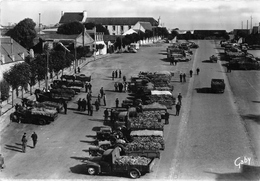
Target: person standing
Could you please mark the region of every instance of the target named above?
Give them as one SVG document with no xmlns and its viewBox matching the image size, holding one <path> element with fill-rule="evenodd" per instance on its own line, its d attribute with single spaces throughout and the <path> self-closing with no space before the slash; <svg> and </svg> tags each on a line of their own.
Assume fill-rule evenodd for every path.
<svg viewBox="0 0 260 181">
<path fill-rule="evenodd" d="M 123 76 L 123 81 L 126 82 L 126 78 L 127 77 Z"/>
<path fill-rule="evenodd" d="M 112 80 L 114 80 L 115 72 L 113 70 L 112 75 Z"/>
<path fill-rule="evenodd" d="M 81 99 L 80 97 L 77 103 L 78 105 L 78 109 L 76 110 L 80 111 L 81 109 Z"/>
<path fill-rule="evenodd" d="M 196 69 L 197 75 L 199 75 L 200 69 L 198 68 Z"/>
<path fill-rule="evenodd" d="M 93 105 L 91 103 L 90 108 L 90 116 L 94 115 L 93 114 Z"/>
<path fill-rule="evenodd" d="M 182 96 L 180 92 L 178 96 L 177 95 L 178 101 L 180 104 L 181 106 L 182 100 Z"/>
<path fill-rule="evenodd" d="M 115 82 L 114 86 L 115 88 L 116 93 L 118 90 L 118 84 L 119 83 Z"/>
<path fill-rule="evenodd" d="M 99 103 L 97 98 L 95 102 L 96 111 L 100 110 L 99 109 Z"/>
<path fill-rule="evenodd" d="M 92 85 L 89 81 L 89 90 L 91 94 L 92 91 Z"/>
<path fill-rule="evenodd" d="M 63 101 L 64 113 L 65 114 L 67 114 L 67 104 L 65 100 Z"/>
<path fill-rule="evenodd" d="M 27 142 L 26 134 L 25 132 L 21 140 L 22 144 L 22 151 L 25 153 L 26 152 Z"/>
<path fill-rule="evenodd" d="M 109 114 L 108 109 L 105 109 L 104 114 L 105 121 L 109 120 L 108 119 Z"/>
<path fill-rule="evenodd" d="M 80 73 L 80 67 L 78 67 L 78 73 Z"/>
<path fill-rule="evenodd" d="M 165 116 L 165 124 L 169 124 L 169 114 L 167 110 L 166 109 Z"/>
<path fill-rule="evenodd" d="M 178 102 L 176 105 L 176 116 L 179 116 L 179 114 L 181 107 L 180 103 Z"/>
<path fill-rule="evenodd" d="M 118 74 L 117 70 L 115 70 L 115 78 L 117 78 Z"/>
<path fill-rule="evenodd" d="M 117 97 L 115 101 L 116 105 L 116 108 L 118 108 L 119 104 L 119 99 Z"/>
<path fill-rule="evenodd" d="M 101 95 L 99 93 L 97 98 L 98 100 L 100 106 L 101 104 Z"/>
<path fill-rule="evenodd" d="M 103 97 L 104 106 L 106 106 L 106 94 L 104 92 Z"/>
<path fill-rule="evenodd" d="M 180 73 L 179 77 L 180 75 L 180 82 L 182 82 L 182 73 Z"/>
<path fill-rule="evenodd" d="M 190 77 L 192 77 L 193 73 L 192 69 L 191 71 L 190 69 Z"/>
<path fill-rule="evenodd" d="M 86 111 L 87 104 L 87 100 L 86 102 L 85 98 L 83 98 L 82 103 L 82 110 L 85 111 Z"/>
<path fill-rule="evenodd" d="M 183 82 L 186 82 L 186 74 L 184 72 L 182 76 L 183 76 Z"/>
<path fill-rule="evenodd" d="M 4 170 L 5 165 L 4 164 L 4 158 L 2 154 L 0 154 L 0 166 L 1 172 L 3 168 Z"/>
<path fill-rule="evenodd" d="M 38 137 L 36 133 L 34 131 L 33 134 L 31 136 L 33 143 L 33 148 L 35 148 L 35 145 L 36 147 Z"/>
<path fill-rule="evenodd" d="M 103 98 L 104 92 L 103 88 L 102 86 L 100 90 L 101 98 Z"/>
<path fill-rule="evenodd" d="M 121 70 L 119 68 L 119 78 L 121 78 Z"/>
<path fill-rule="evenodd" d="M 89 85 L 87 82 L 85 85 L 85 91 L 87 94 Z"/>
</svg>

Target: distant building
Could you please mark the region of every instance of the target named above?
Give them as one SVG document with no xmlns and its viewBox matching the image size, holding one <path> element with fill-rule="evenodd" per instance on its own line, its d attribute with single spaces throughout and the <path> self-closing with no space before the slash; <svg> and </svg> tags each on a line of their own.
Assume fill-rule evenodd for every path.
<svg viewBox="0 0 260 181">
<path fill-rule="evenodd" d="M 146 32 L 146 30 L 152 31 L 153 29 L 153 28 L 150 22 L 142 22 L 138 21 L 133 27 L 132 29 L 136 31 L 140 31 L 144 33 Z"/>
<path fill-rule="evenodd" d="M 152 25 L 150 26 L 157 26 L 159 25 L 157 21 L 154 18 L 150 17 L 115 17 L 111 18 L 101 17 L 88 17 L 86 21 L 86 23 L 91 23 L 100 24 L 104 26 L 109 32 L 110 35 L 121 35 L 123 34 L 130 29 L 131 29 L 139 22 L 148 22 Z M 137 29 L 139 29 L 138 27 Z"/>
<path fill-rule="evenodd" d="M 1 43 L 0 56 L 0 82 L 3 78 L 3 73 L 9 70 L 13 65 L 17 63 L 24 62 L 25 57 L 29 55 L 29 52 L 23 47 L 10 37 L 5 36 L 0 38 Z"/>
<path fill-rule="evenodd" d="M 234 29 L 233 32 L 234 37 L 235 37 L 241 33 L 245 33 L 243 34 L 248 35 L 250 34 L 250 29 Z"/>
<path fill-rule="evenodd" d="M 194 32 L 193 33 L 195 37 L 204 38 L 212 38 L 212 39 L 216 38 L 220 38 L 226 36 L 224 35 L 228 35 L 227 34 L 226 30 L 194 30 Z"/>
<path fill-rule="evenodd" d="M 60 22 L 59 20 L 59 24 L 63 24 L 72 22 L 77 21 L 83 23 L 86 21 L 87 17 L 87 11 L 82 11 L 84 12 L 67 12 L 63 13 L 62 11 Z"/>
</svg>

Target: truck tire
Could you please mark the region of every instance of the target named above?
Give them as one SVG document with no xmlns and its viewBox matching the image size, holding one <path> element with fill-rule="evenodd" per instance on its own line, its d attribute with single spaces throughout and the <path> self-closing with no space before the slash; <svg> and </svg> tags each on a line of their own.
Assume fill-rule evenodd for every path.
<svg viewBox="0 0 260 181">
<path fill-rule="evenodd" d="M 43 119 L 39 119 L 38 122 L 39 125 L 45 125 L 46 123 L 47 122 Z"/>
<path fill-rule="evenodd" d="M 96 173 L 96 169 L 93 167 L 88 167 L 87 170 L 88 174 L 91 175 L 95 175 Z"/>
<path fill-rule="evenodd" d="M 132 178 L 135 179 L 140 177 L 141 175 L 141 174 L 138 169 L 133 169 L 129 171 L 129 175 L 131 179 Z"/>
</svg>

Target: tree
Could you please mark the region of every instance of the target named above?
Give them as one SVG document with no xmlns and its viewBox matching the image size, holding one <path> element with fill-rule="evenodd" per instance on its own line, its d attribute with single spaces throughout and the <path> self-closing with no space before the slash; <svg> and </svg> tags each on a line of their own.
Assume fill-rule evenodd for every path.
<svg viewBox="0 0 260 181">
<path fill-rule="evenodd" d="M 171 34 L 173 37 L 173 38 L 179 35 L 178 31 L 177 30 L 173 30 L 172 29 Z"/>
<path fill-rule="evenodd" d="M 12 88 L 12 92 L 14 90 L 16 90 L 16 94 L 18 97 L 18 89 L 20 85 L 23 88 L 27 88 L 27 86 L 30 81 L 31 74 L 30 70 L 30 66 L 28 63 L 24 62 L 23 63 L 19 63 L 12 66 L 10 70 L 6 72 L 4 72 L 4 78 Z M 13 100 L 12 103 L 13 105 Z M 23 94 L 22 95 L 23 97 Z"/>
<path fill-rule="evenodd" d="M 96 32 L 103 32 L 105 36 L 106 35 L 109 35 L 109 31 L 102 25 L 101 24 L 97 24 L 90 22 L 91 23 L 86 23 L 84 24 L 85 28 L 89 30 L 94 28 L 95 26 L 96 28 Z"/>
<path fill-rule="evenodd" d="M 38 64 L 37 66 L 36 61 L 33 60 L 35 59 L 29 56 L 28 55 L 25 59 L 25 62 L 29 64 L 30 66 L 30 70 L 31 74 L 29 75 L 31 75 L 29 84 L 30 86 L 30 92 L 32 95 L 32 85 L 33 87 L 36 83 L 37 74 Z"/>
<path fill-rule="evenodd" d="M 9 95 L 10 87 L 6 80 L 4 79 L 0 82 L 0 86 L 1 98 L 0 96 L 1 101 L 3 101 L 7 99 L 8 99 Z"/>
<path fill-rule="evenodd" d="M 9 30 L 6 34 L 8 36 L 9 36 L 17 42 L 24 47 L 29 50 L 34 44 L 33 45 L 33 40 L 36 36 L 37 35 L 35 29 L 36 24 L 35 24 L 33 20 L 29 18 L 26 18 L 18 23 L 14 28 Z"/>
<path fill-rule="evenodd" d="M 69 35 L 78 34 L 82 33 L 84 29 L 84 25 L 81 23 L 77 21 L 73 21 L 75 22 L 71 22 L 63 24 L 62 25 L 58 27 L 57 33 L 60 34 L 64 34 Z"/>
</svg>

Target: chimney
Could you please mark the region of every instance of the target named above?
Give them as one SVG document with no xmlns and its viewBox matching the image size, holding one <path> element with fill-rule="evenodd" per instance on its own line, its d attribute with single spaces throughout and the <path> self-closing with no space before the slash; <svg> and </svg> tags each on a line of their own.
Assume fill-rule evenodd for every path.
<svg viewBox="0 0 260 181">
<path fill-rule="evenodd" d="M 85 22 L 87 18 L 87 11 L 85 9 L 83 12 L 83 17 L 82 22 Z"/>
</svg>

